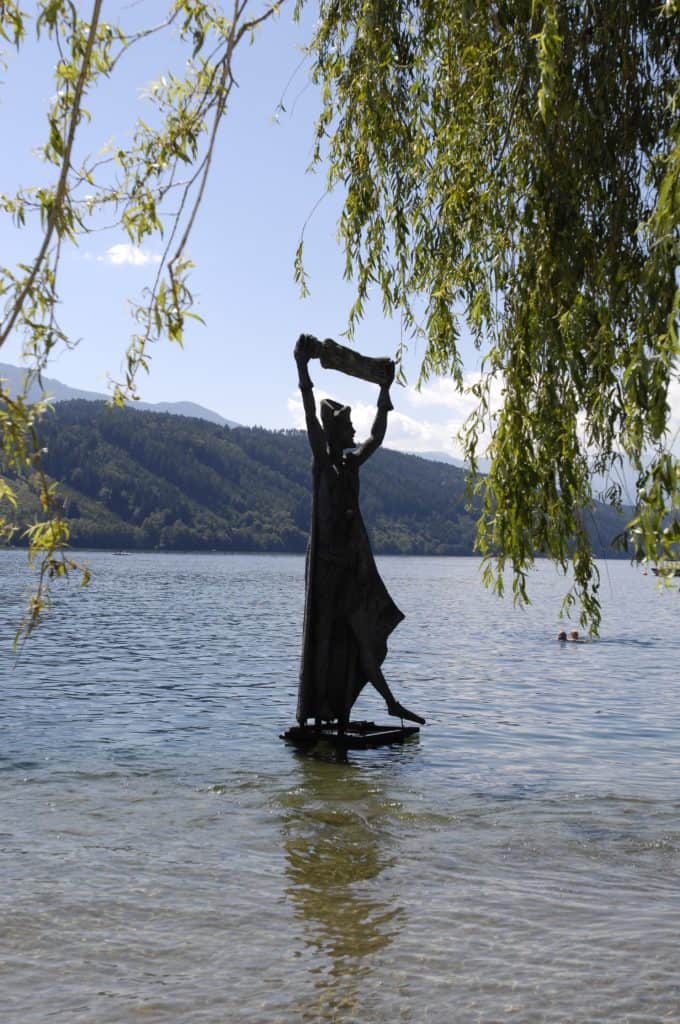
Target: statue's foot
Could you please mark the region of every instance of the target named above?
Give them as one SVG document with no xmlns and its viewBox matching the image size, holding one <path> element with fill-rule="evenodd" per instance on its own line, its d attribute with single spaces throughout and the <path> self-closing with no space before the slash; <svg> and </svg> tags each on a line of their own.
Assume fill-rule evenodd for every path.
<svg viewBox="0 0 680 1024">
<path fill-rule="evenodd" d="M 395 701 L 388 704 L 388 712 L 390 715 L 414 722 L 421 725 L 425 725 L 425 719 L 404 707 L 399 702 Z"/>
</svg>

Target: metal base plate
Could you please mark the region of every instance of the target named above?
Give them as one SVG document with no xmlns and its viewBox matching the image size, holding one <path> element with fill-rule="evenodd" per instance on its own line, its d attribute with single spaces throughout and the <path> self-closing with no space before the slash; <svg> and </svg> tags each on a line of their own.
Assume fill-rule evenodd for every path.
<svg viewBox="0 0 680 1024">
<path fill-rule="evenodd" d="M 313 725 L 293 726 L 279 737 L 300 747 L 310 747 L 323 740 L 341 749 L 365 749 L 395 743 L 402 743 L 407 739 L 419 733 L 419 726 L 409 726 L 377 725 L 371 721 L 352 722 L 341 732 L 337 724 L 325 724 L 319 728 Z"/>
</svg>

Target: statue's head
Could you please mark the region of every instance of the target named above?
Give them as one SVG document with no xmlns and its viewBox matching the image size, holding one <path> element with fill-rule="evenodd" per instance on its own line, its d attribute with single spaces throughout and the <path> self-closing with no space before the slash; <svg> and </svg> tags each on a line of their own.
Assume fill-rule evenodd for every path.
<svg viewBox="0 0 680 1024">
<path fill-rule="evenodd" d="M 338 449 L 353 448 L 355 434 L 351 418 L 351 408 L 347 406 L 330 399 L 324 399 L 320 405 L 321 420 L 323 428 L 330 446 Z"/>
</svg>

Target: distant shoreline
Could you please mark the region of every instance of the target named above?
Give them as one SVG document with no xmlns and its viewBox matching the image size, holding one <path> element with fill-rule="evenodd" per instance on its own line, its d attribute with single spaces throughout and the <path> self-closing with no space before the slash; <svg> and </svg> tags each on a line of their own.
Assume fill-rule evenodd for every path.
<svg viewBox="0 0 680 1024">
<path fill-rule="evenodd" d="M 202 555 L 241 556 L 296 557 L 305 559 L 307 551 L 291 550 L 229 550 L 223 549 L 207 550 L 203 548 L 170 549 L 164 548 L 119 548 L 86 546 L 78 547 L 72 545 L 64 550 L 74 553 L 108 554 L 121 556 L 136 555 Z M 435 553 L 382 551 L 374 549 L 374 556 L 382 558 L 416 558 L 431 559 L 442 558 L 447 559 L 462 558 L 481 561 L 482 556 L 475 553 Z M 593 555 L 595 562 L 620 561 L 633 562 L 629 553 L 613 551 L 610 555 Z M 28 544 L 2 544 L 0 548 L 0 553 L 10 551 L 28 551 Z M 533 557 L 536 562 L 551 562 L 550 558 L 542 554 L 538 554 Z"/>
<path fill-rule="evenodd" d="M 102 402 L 62 401 L 40 422 L 44 473 L 57 484 L 61 515 L 69 525 L 72 550 L 305 554 L 312 504 L 311 456 L 307 439 L 299 430 L 278 432 L 255 428 L 225 428 L 202 420 L 129 409 L 108 409 Z M 385 448 L 377 452 L 363 470 L 360 504 L 374 553 L 384 555 L 473 556 L 481 504 L 467 489 L 464 469 Z M 583 517 L 595 555 L 621 557 L 609 547 L 613 539 L 623 532 L 630 515 L 595 502 Z M 21 536 L 28 525 L 43 518 L 36 480 L 30 476 L 7 478 L 15 493 L 17 506 L 6 514 L 18 529 L 9 546 L 26 546 Z"/>
</svg>

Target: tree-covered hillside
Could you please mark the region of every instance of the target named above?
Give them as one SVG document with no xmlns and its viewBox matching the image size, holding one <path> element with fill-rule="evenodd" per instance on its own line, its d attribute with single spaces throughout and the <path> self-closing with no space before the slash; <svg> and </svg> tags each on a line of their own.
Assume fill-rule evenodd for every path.
<svg viewBox="0 0 680 1024">
<path fill-rule="evenodd" d="M 303 432 L 241 428 L 231 429 L 193 418 L 109 408 L 103 403 L 74 401 L 61 403 L 41 422 L 41 440 L 47 450 L 43 462 L 47 474 L 58 481 L 74 547 L 98 547 L 191 550 L 301 552 L 305 550 L 311 503 L 311 454 Z M 472 553 L 474 515 L 466 510 L 465 473 L 459 468 L 384 449 L 377 452 L 362 470 L 362 509 L 376 552 L 455 555 Z M 609 510 L 599 509 L 594 537 L 596 548 L 603 553 L 622 524 Z M 38 517 L 39 504 L 31 481 L 18 487 L 20 526 Z"/>
</svg>

